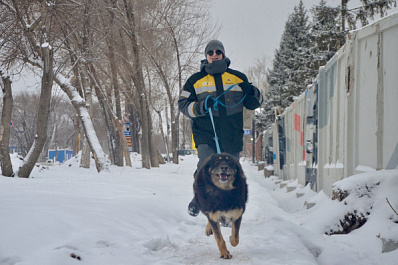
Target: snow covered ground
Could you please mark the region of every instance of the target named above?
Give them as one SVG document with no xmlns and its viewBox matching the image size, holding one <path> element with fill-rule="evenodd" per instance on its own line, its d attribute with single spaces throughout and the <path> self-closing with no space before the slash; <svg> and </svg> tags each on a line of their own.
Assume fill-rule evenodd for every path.
<svg viewBox="0 0 398 265">
<path fill-rule="evenodd" d="M 79 169 L 77 157 L 62 165 L 50 166 L 46 169 L 36 167 L 29 179 L 0 177 L 0 265 L 49 265 L 84 264 L 100 265 L 149 264 L 246 264 L 331 265 L 338 264 L 363 265 L 367 264 L 398 265 L 398 250 L 382 253 L 382 240 L 398 240 L 398 217 L 386 202 L 386 196 L 394 208 L 398 209 L 398 171 L 366 173 L 340 182 L 338 186 L 343 189 L 351 189 L 352 193 L 346 200 L 347 204 L 331 200 L 321 192 L 317 194 L 307 187 L 300 187 L 294 182 L 285 182 L 286 186 L 281 189 L 275 177 L 264 178 L 263 172 L 241 159 L 249 183 L 249 199 L 242 223 L 239 245 L 234 249 L 227 241 L 227 247 L 233 256 L 231 260 L 220 260 L 214 236 L 204 236 L 206 218 L 202 214 L 195 218 L 187 215 L 187 205 L 192 198 L 192 176 L 197 160 L 195 156 L 182 157 L 180 164 L 167 164 L 150 170 L 142 169 L 138 156 L 133 156 L 134 166 L 121 168 L 112 166 L 109 172 L 97 173 L 94 164 L 91 169 Z M 365 225 L 347 235 L 324 235 L 327 231 L 339 229 L 338 219 L 356 204 L 360 211 L 371 213 Z M 224 238 L 228 241 L 231 228 L 222 228 Z M 316 203 L 314 207 L 307 209 L 306 205 Z M 359 187 L 367 187 L 366 195 Z"/>
</svg>

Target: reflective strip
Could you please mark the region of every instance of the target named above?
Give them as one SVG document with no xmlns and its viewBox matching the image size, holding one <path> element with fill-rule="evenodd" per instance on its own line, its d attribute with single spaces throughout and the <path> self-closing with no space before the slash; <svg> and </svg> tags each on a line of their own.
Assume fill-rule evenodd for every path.
<svg viewBox="0 0 398 265">
<path fill-rule="evenodd" d="M 189 104 L 187 110 L 188 108 L 188 114 L 192 117 L 196 117 L 196 115 L 195 115 L 193 110 L 195 103 L 196 102 L 193 102 Z"/>
<path fill-rule="evenodd" d="M 216 91 L 216 87 L 215 86 L 211 87 L 206 87 L 207 86 L 203 87 L 200 87 L 195 89 L 196 94 L 200 94 L 204 92 L 214 92 Z"/>
<path fill-rule="evenodd" d="M 190 98 L 188 97 L 192 94 L 190 92 L 183 90 L 180 96 L 187 98 Z"/>
</svg>

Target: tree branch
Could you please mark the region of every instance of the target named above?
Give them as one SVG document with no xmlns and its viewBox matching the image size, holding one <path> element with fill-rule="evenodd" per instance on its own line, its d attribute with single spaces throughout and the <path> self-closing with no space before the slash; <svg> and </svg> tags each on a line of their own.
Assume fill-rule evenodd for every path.
<svg viewBox="0 0 398 265">
<path fill-rule="evenodd" d="M 393 208 L 388 199 L 387 197 L 386 200 L 389 205 L 396 215 L 398 215 L 397 211 Z"/>
</svg>

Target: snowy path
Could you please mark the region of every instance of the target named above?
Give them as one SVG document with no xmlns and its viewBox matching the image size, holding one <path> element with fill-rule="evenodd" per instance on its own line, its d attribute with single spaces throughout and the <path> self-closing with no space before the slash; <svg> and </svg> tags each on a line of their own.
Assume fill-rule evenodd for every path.
<svg viewBox="0 0 398 265">
<path fill-rule="evenodd" d="M 281 226 L 291 226 L 296 221 L 288 214 L 279 208 L 277 203 L 267 190 L 267 188 L 272 189 L 271 182 L 266 183 L 262 172 L 257 171 L 256 167 L 245 164 L 245 172 L 248 177 L 249 191 L 249 201 L 242 222 L 240 244 L 235 248 L 231 247 L 227 241 L 227 247 L 233 256 L 232 261 L 224 261 L 219 258 L 219 253 L 213 236 L 208 237 L 204 235 L 204 229 L 207 221 L 204 215 L 194 218 L 186 215 L 186 206 L 191 197 L 189 195 L 182 205 L 182 224 L 178 226 L 177 234 L 168 234 L 165 240 L 170 240 L 172 244 L 171 248 L 165 248 L 157 253 L 151 253 L 160 259 L 166 257 L 166 264 L 219 264 L 223 262 L 230 264 L 304 264 L 309 265 L 314 264 L 318 264 L 313 256 L 305 245 L 296 234 Z M 223 234 L 226 242 L 231 232 L 231 228 L 222 228 Z M 186 176 L 186 172 L 182 170 L 183 178 Z M 162 239 L 159 239 L 157 243 L 161 243 Z M 192 184 L 188 182 L 188 187 Z M 163 264 L 164 260 L 158 264 Z"/>
<path fill-rule="evenodd" d="M 234 249 L 228 242 L 231 228 L 222 228 L 227 247 L 233 256 L 232 260 L 223 260 L 219 258 L 219 253 L 213 236 L 208 237 L 204 234 L 206 219 L 202 214 L 195 218 L 187 215 L 187 205 L 192 198 L 192 175 L 197 161 L 196 157 L 185 157 L 179 165 L 169 164 L 149 170 L 139 169 L 140 162 L 136 160 L 133 168 L 122 168 L 112 167 L 111 172 L 97 174 L 94 167 L 89 170 L 79 168 L 74 160 L 70 165 L 55 166 L 43 171 L 35 170 L 31 179 L 21 179 L 0 177 L 0 265 L 55 265 L 84 264 L 101 265 L 158 264 L 217 264 L 306 265 L 319 264 L 323 265 L 344 264 L 356 265 L 371 264 L 392 264 L 379 259 L 380 255 L 373 258 L 372 251 L 379 253 L 380 249 L 374 250 L 370 247 L 361 249 L 365 245 L 374 241 L 360 242 L 353 237 L 349 240 L 345 237 L 328 237 L 316 230 L 310 230 L 301 225 L 303 216 L 297 210 L 303 207 L 304 197 L 296 200 L 294 192 L 287 194 L 284 190 L 279 190 L 271 179 L 265 179 L 262 172 L 246 162 L 242 162 L 249 183 L 249 199 L 246 211 L 243 216 L 239 245 Z M 382 254 L 390 260 L 396 260 L 397 253 Z M 70 258 L 71 254 L 78 256 L 81 260 Z"/>
</svg>

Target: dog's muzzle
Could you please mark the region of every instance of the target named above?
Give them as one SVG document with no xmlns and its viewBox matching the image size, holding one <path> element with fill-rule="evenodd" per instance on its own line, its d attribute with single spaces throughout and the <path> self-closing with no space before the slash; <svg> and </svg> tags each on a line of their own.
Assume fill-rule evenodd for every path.
<svg viewBox="0 0 398 265">
<path fill-rule="evenodd" d="M 222 173 L 220 174 L 216 174 L 217 179 L 221 182 L 227 182 L 230 176 L 231 175 L 226 173 Z"/>
<path fill-rule="evenodd" d="M 227 182 L 230 176 L 231 176 L 230 169 L 230 168 L 227 163 L 221 163 L 217 171 L 215 173 L 216 178 L 221 182 Z"/>
</svg>

